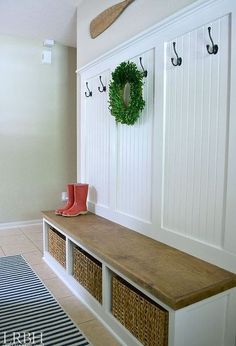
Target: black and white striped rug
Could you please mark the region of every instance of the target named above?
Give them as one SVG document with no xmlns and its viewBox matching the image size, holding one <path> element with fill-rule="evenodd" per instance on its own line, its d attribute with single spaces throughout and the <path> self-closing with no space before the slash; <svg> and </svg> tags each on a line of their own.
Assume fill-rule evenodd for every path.
<svg viewBox="0 0 236 346">
<path fill-rule="evenodd" d="M 27 263 L 22 256 L 18 255 L 16 256 L 0 257 L 0 346 L 32 345 L 55 346 L 82 346 L 91 345 L 80 331 L 71 320 Z"/>
</svg>

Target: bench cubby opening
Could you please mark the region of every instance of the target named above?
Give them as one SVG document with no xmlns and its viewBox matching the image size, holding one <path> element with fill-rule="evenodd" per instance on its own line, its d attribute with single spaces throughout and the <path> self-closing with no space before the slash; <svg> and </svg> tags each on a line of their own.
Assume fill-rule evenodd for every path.
<svg viewBox="0 0 236 346">
<path fill-rule="evenodd" d="M 168 322 L 169 316 L 168 312 L 163 308 L 119 276 L 113 274 L 112 281 L 112 315 L 145 346 L 155 346 L 157 345 L 168 346 Z"/>
<path fill-rule="evenodd" d="M 73 247 L 73 276 L 88 292 L 102 304 L 102 263 L 100 262 L 81 248 L 74 244 Z"/>
<path fill-rule="evenodd" d="M 66 267 L 66 237 L 54 228 L 53 227 L 49 227 L 48 230 L 48 251 L 51 255 L 51 256 L 55 258 L 57 262 L 59 262 L 65 269 Z"/>
</svg>

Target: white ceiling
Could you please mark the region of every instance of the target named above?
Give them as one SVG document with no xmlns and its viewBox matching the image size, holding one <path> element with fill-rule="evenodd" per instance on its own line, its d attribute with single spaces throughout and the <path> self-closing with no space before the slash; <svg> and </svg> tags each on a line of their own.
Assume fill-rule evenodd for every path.
<svg viewBox="0 0 236 346">
<path fill-rule="evenodd" d="M 0 0 L 0 34 L 12 35 L 17 36 L 40 39 L 43 41 L 45 39 L 53 39 L 62 44 L 69 46 L 76 47 L 76 7 L 84 0 Z"/>
</svg>

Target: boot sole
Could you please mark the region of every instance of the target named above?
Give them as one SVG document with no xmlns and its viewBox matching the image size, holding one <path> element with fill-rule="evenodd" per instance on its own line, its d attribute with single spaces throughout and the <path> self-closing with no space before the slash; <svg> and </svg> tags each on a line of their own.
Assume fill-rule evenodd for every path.
<svg viewBox="0 0 236 346">
<path fill-rule="evenodd" d="M 77 214 L 69 215 L 63 215 L 62 213 L 62 216 L 67 217 L 73 217 L 81 215 L 84 215 L 88 213 L 88 211 L 84 211 Z"/>
</svg>

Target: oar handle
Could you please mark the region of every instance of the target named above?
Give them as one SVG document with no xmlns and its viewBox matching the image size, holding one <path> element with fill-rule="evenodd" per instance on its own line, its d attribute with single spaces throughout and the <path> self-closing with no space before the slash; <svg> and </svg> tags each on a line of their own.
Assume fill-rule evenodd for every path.
<svg viewBox="0 0 236 346">
<path fill-rule="evenodd" d="M 128 5 L 132 3 L 132 2 L 136 0 L 125 0 L 124 3 L 126 3 Z"/>
</svg>

